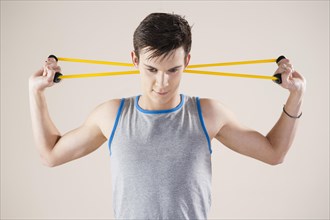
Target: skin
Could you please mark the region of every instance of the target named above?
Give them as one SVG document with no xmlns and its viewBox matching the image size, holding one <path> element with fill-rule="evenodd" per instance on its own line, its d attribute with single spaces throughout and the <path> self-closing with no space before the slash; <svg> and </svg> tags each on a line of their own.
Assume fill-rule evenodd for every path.
<svg viewBox="0 0 330 220">
<path fill-rule="evenodd" d="M 43 67 L 30 77 L 29 82 L 31 115 L 34 138 L 43 163 L 47 166 L 52 167 L 57 166 L 84 156 L 92 152 L 102 145 L 110 136 L 120 102 L 118 99 L 110 100 L 96 107 L 81 126 L 64 134 L 59 133 L 49 114 L 44 93 L 45 89 L 54 85 L 53 80 L 55 72 L 61 71 L 54 58 L 48 58 Z M 271 165 L 276 165 L 282 163 L 294 139 L 298 125 L 300 119 L 292 119 L 283 113 L 273 127 L 266 136 L 241 124 L 227 107 L 217 100 L 209 99 L 201 99 L 202 112 L 207 131 L 211 140 L 215 138 L 231 149 L 239 153 L 264 162 Z M 149 59 L 150 52 L 140 50 L 140 60 L 133 51 L 131 54 L 132 61 L 137 69 L 139 69 L 141 78 L 142 95 L 139 100 L 140 107 L 147 110 L 159 110 L 175 108 L 180 102 L 179 88 L 182 74 L 190 59 L 190 54 L 186 55 L 182 48 L 178 48 L 167 56 Z M 299 115 L 306 86 L 306 82 L 303 76 L 294 70 L 288 59 L 284 59 L 279 62 L 276 73 L 282 73 L 282 87 L 290 92 L 285 106 L 286 111 L 293 116 Z"/>
<path fill-rule="evenodd" d="M 181 48 L 171 53 L 166 57 L 161 57 L 150 60 L 148 58 L 152 52 L 146 52 L 146 50 L 142 50 L 140 53 L 140 62 L 134 52 L 131 53 L 132 61 L 135 67 L 139 69 L 141 75 L 141 79 L 142 95 L 139 100 L 139 104 L 143 109 L 150 110 L 155 110 L 170 109 L 176 107 L 180 102 L 179 87 L 181 79 L 182 73 L 185 68 L 188 64 L 190 59 L 190 54 L 185 58 L 185 51 Z"/>
</svg>

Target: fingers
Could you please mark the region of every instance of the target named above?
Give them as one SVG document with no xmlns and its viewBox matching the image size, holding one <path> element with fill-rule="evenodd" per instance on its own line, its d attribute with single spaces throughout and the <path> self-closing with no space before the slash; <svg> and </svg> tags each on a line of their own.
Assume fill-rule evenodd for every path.
<svg viewBox="0 0 330 220">
<path fill-rule="evenodd" d="M 277 70 L 276 70 L 274 75 L 279 74 L 281 74 L 281 78 L 282 82 L 288 82 L 292 76 L 293 71 L 294 73 L 293 65 L 291 64 L 289 59 L 285 58 L 283 59 L 281 59 L 278 63 L 277 62 L 278 66 Z"/>
<path fill-rule="evenodd" d="M 62 70 L 61 72 L 61 67 L 59 66 L 57 66 L 53 68 L 55 72 L 60 72 L 61 74 Z"/>
<path fill-rule="evenodd" d="M 46 73 L 45 77 L 48 83 L 52 83 L 54 78 L 55 74 L 56 71 L 51 67 L 50 66 L 46 66 L 45 69 L 44 73 L 45 72 Z"/>
<path fill-rule="evenodd" d="M 305 77 L 298 72 L 297 71 L 293 71 L 292 74 L 292 78 L 300 79 L 301 80 L 305 83 L 306 81 Z"/>
<path fill-rule="evenodd" d="M 281 74 L 282 83 L 281 84 L 282 87 L 287 89 L 292 92 L 293 91 L 301 91 L 305 90 L 306 85 L 306 81 L 304 77 L 298 72 L 295 70 L 289 59 L 284 58 L 279 61 L 277 71 L 276 69 L 275 74 Z"/>
<path fill-rule="evenodd" d="M 293 72 L 294 70 L 293 66 L 290 62 L 290 60 L 285 58 L 285 59 L 280 60 L 278 63 L 278 68 L 276 72 L 277 73 L 289 72 Z"/>
<path fill-rule="evenodd" d="M 61 67 L 57 65 L 57 58 L 56 60 L 53 56 L 49 56 L 45 62 L 43 70 L 43 76 L 47 77 L 50 82 L 51 79 L 52 81 L 54 77 L 56 72 L 61 72 Z"/>
<path fill-rule="evenodd" d="M 290 63 L 290 60 L 286 58 L 282 59 L 277 63 L 279 67 L 281 64 L 286 64 Z"/>
<path fill-rule="evenodd" d="M 32 75 L 29 79 L 29 86 L 34 90 L 38 91 L 42 91 L 48 87 L 50 87 L 54 85 L 54 77 L 56 72 L 61 72 L 61 67 L 57 65 L 57 61 L 55 56 L 53 57 L 49 56 L 44 62 L 43 66 Z"/>
<path fill-rule="evenodd" d="M 57 64 L 57 63 L 56 59 L 52 57 L 48 57 L 46 61 L 45 60 L 45 65 L 50 67 L 54 69 L 58 67 Z"/>
<path fill-rule="evenodd" d="M 55 70 L 59 69 L 60 71 L 60 67 L 56 65 L 58 64 L 54 58 L 48 58 L 45 62 L 43 66 L 37 71 L 33 74 L 34 77 L 43 76 L 47 76 L 47 67 L 51 67 L 55 69 Z"/>
<path fill-rule="evenodd" d="M 49 56 L 47 59 L 47 61 L 53 63 L 57 63 L 57 61 L 53 56 Z"/>
</svg>

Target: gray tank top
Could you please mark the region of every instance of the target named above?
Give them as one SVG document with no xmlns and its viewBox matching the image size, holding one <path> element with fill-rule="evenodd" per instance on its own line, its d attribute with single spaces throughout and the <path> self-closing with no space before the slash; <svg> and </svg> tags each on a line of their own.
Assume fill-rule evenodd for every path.
<svg viewBox="0 0 330 220">
<path fill-rule="evenodd" d="M 109 147 L 111 158 L 114 215 L 116 219 L 207 219 L 207 215 L 211 205 L 211 149 L 210 140 L 205 127 L 198 98 L 181 95 L 181 103 L 173 109 L 152 111 L 142 109 L 138 104 L 139 96 L 123 99 L 120 104 L 113 130 L 109 139 Z"/>
</svg>

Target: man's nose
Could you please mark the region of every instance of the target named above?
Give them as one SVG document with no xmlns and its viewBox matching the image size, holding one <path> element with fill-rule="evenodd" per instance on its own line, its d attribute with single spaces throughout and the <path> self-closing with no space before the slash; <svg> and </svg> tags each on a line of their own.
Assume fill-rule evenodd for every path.
<svg viewBox="0 0 330 220">
<path fill-rule="evenodd" d="M 168 77 L 166 73 L 164 72 L 159 72 L 156 77 L 156 85 L 160 87 L 164 87 L 168 86 Z"/>
</svg>

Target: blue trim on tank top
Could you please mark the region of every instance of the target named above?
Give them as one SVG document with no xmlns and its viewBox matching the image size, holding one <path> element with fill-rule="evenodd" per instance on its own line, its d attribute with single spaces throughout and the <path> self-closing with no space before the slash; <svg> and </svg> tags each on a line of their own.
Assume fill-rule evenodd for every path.
<svg viewBox="0 0 330 220">
<path fill-rule="evenodd" d="M 208 135 L 206 127 L 204 121 L 202 114 L 201 105 L 200 106 L 200 101 L 199 97 L 196 97 L 196 100 L 198 113 L 202 127 L 208 143 L 208 146 L 210 154 L 212 154 L 212 152 L 210 140 L 209 135 Z"/>
<path fill-rule="evenodd" d="M 183 106 L 184 102 L 184 95 L 182 94 L 180 94 L 181 100 L 180 99 L 180 104 L 174 108 L 170 109 L 162 110 L 146 110 L 141 108 L 138 104 L 139 98 L 141 95 L 136 96 L 135 101 L 135 107 L 141 112 L 147 114 L 162 114 L 174 112 L 178 110 Z"/>
<path fill-rule="evenodd" d="M 110 157 L 111 155 L 111 144 L 114 137 L 115 132 L 118 124 L 119 119 L 121 115 L 122 110 L 124 105 L 125 99 L 123 99 L 125 98 L 121 99 L 120 106 L 119 106 L 115 121 L 112 132 L 109 139 L 108 146 L 110 153 Z"/>
</svg>

